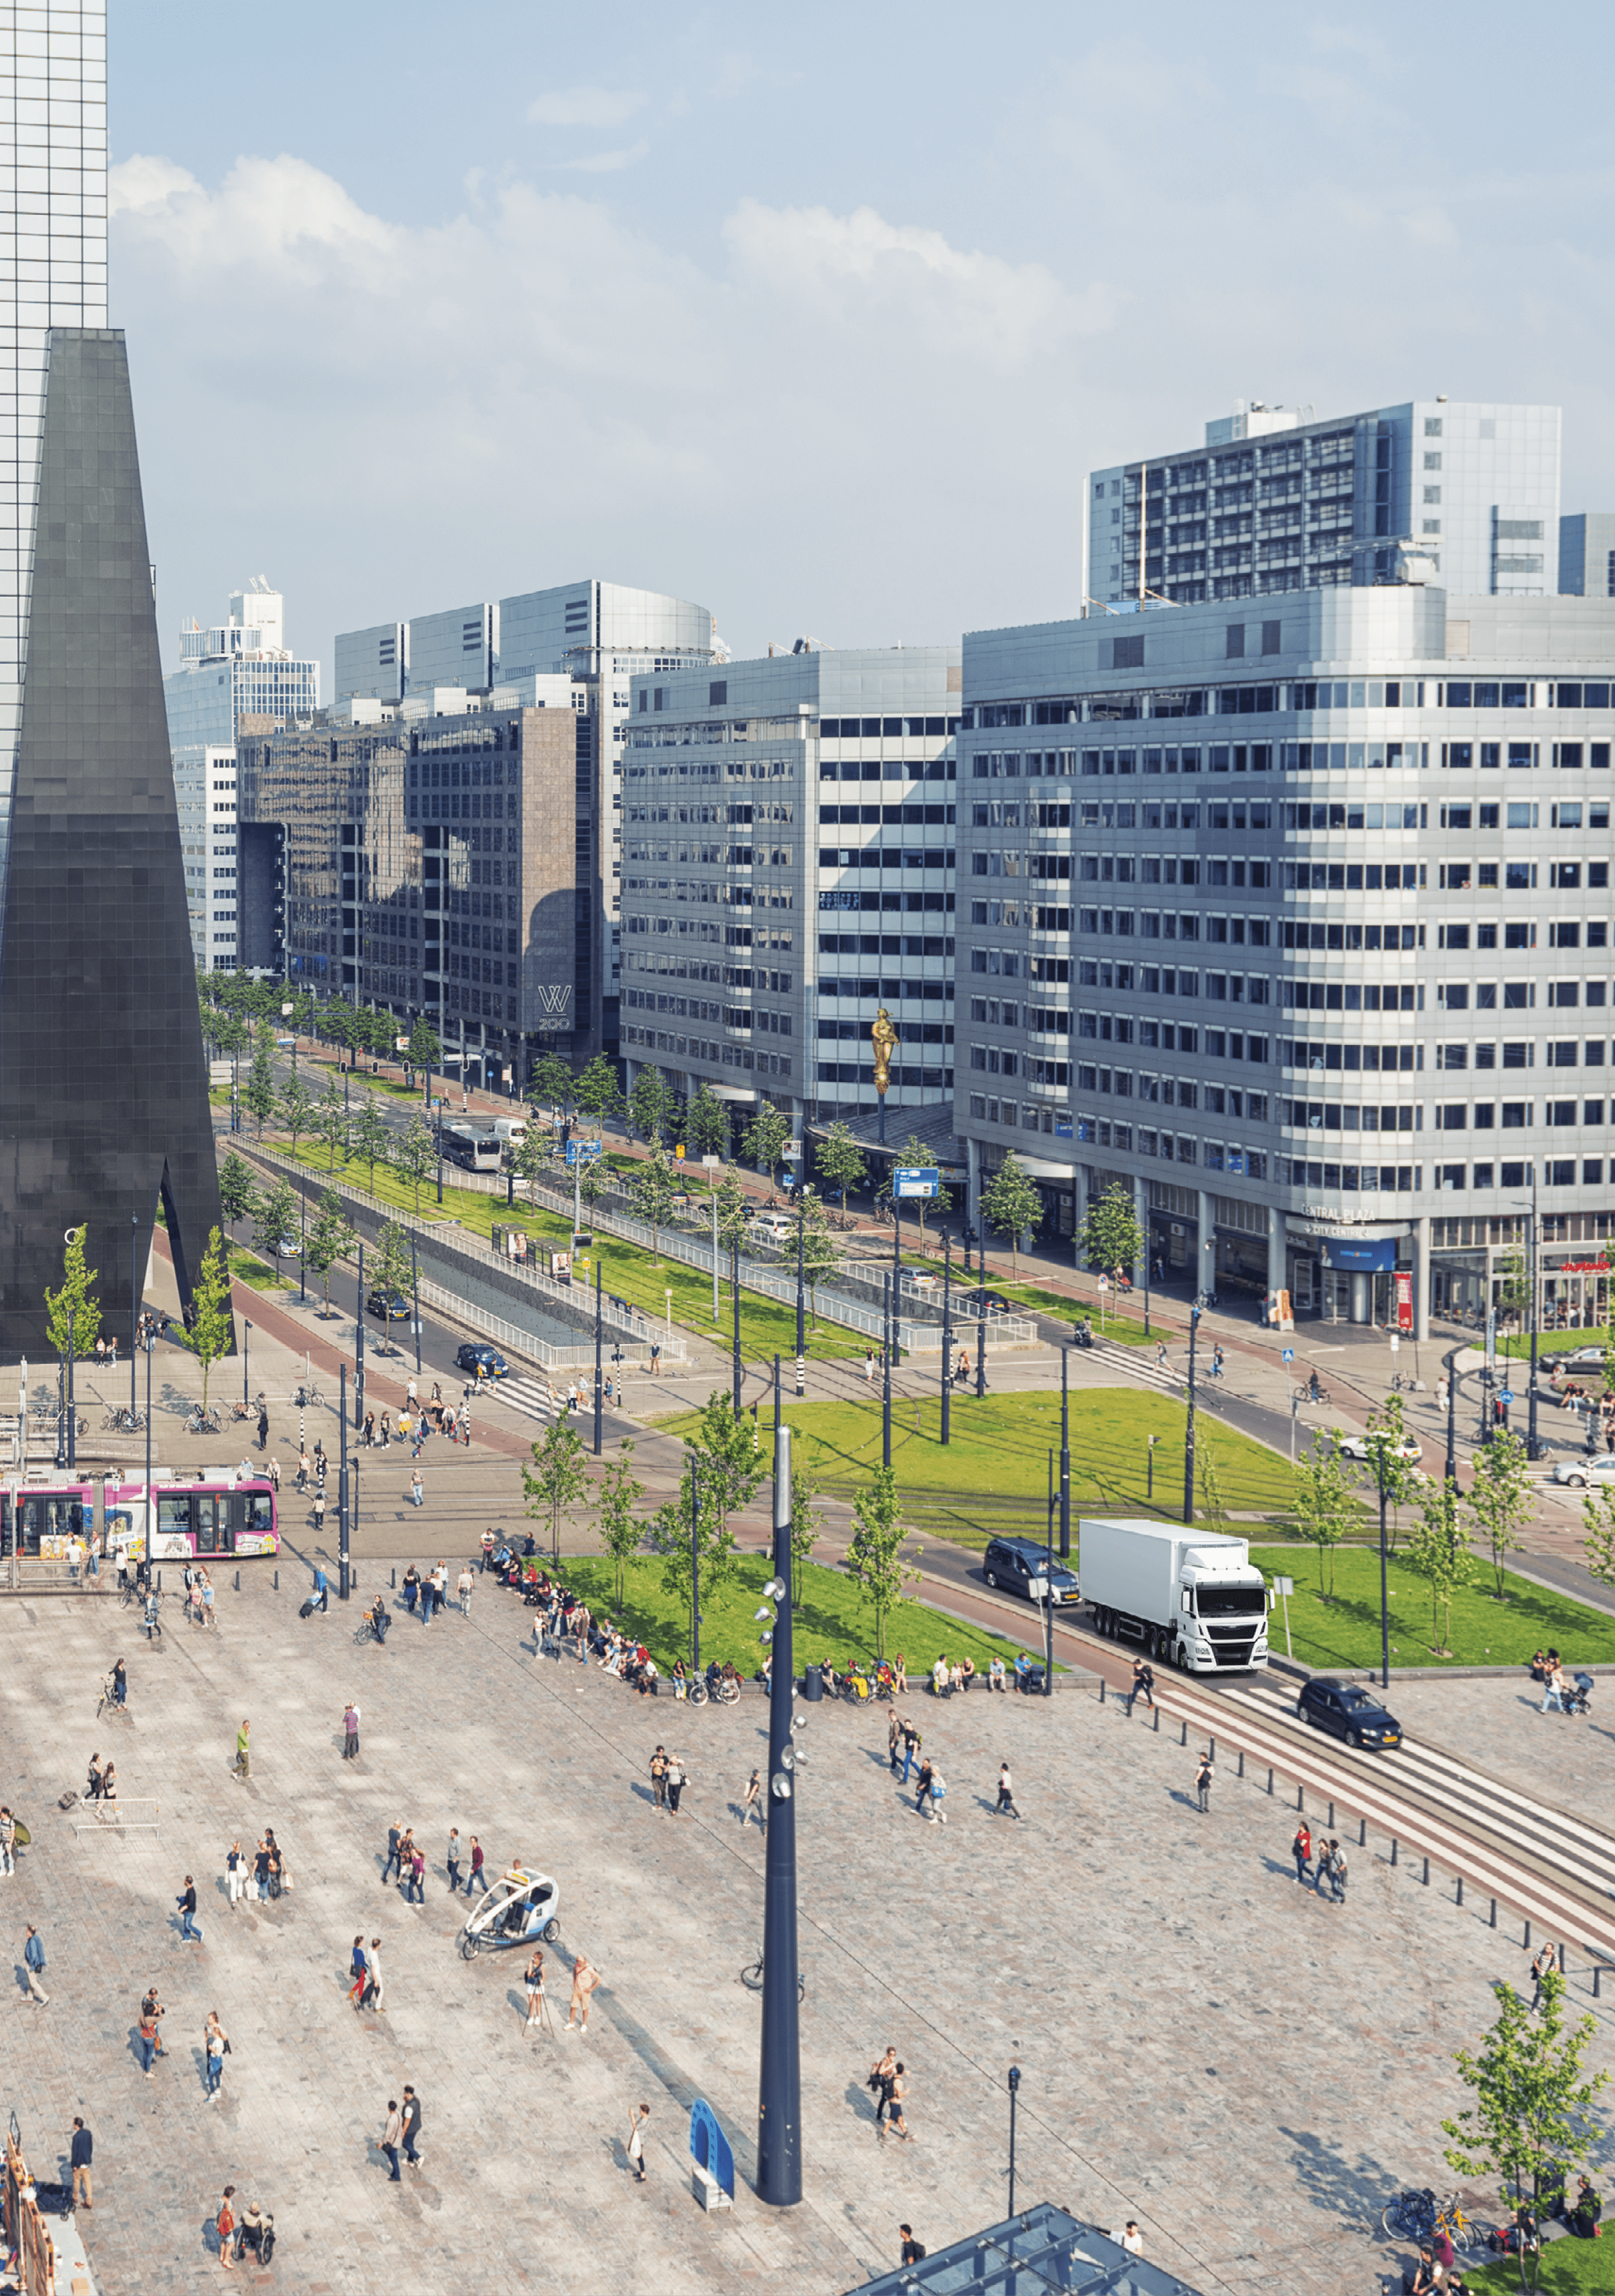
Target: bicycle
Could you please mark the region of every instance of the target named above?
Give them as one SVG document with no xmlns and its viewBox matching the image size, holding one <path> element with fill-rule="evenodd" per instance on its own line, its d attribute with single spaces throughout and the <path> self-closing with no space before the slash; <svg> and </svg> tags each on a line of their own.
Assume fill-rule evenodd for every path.
<svg viewBox="0 0 1615 2296">
<path fill-rule="evenodd" d="M 255 1421 L 266 1406 L 262 1391 L 250 1404 L 244 1400 L 231 1402 L 231 1414 L 233 1422 Z"/>
<path fill-rule="evenodd" d="M 322 1391 L 314 1386 L 299 1386 L 293 1398 L 294 1406 L 299 1410 L 326 1407 L 326 1399 Z"/>
<path fill-rule="evenodd" d="M 144 1431 L 145 1415 L 143 1410 L 127 1406 L 112 1406 L 104 1413 L 101 1423 L 102 1431 L 137 1433 Z"/>
<path fill-rule="evenodd" d="M 763 1985 L 764 1962 L 760 1952 L 758 1959 L 740 1972 L 740 1981 L 745 1988 L 753 1992 L 760 1992 Z M 799 1970 L 798 1981 L 798 2000 L 799 2005 L 805 1998 L 805 1978 Z"/>
<path fill-rule="evenodd" d="M 194 1435 L 199 1434 L 217 1435 L 223 1432 L 223 1422 L 216 1411 L 204 1411 L 198 1406 L 188 1415 L 184 1423 L 185 1432 Z"/>
<path fill-rule="evenodd" d="M 128 1718 L 127 1703 L 117 1697 L 115 1677 L 110 1673 L 104 1677 L 96 1709 L 95 1718 L 98 1722 L 107 1710 Z"/>
<path fill-rule="evenodd" d="M 1455 2193 L 1444 2203 L 1439 2204 L 1431 2189 L 1404 2192 L 1382 2210 L 1381 2224 L 1390 2236 L 1423 2243 L 1431 2239 L 1437 2232 L 1444 2233 L 1459 2253 L 1483 2243 L 1484 2233 L 1463 2213 Z"/>
</svg>

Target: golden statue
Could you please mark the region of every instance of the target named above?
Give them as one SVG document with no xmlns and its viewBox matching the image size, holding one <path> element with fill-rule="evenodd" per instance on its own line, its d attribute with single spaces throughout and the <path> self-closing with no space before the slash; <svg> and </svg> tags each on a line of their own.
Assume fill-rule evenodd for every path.
<svg viewBox="0 0 1615 2296">
<path fill-rule="evenodd" d="M 870 1031 L 873 1048 L 875 1088 L 883 1100 L 889 1085 L 889 1067 L 891 1056 L 899 1041 L 898 1034 L 889 1017 L 886 1008 L 882 1004 Z"/>
</svg>

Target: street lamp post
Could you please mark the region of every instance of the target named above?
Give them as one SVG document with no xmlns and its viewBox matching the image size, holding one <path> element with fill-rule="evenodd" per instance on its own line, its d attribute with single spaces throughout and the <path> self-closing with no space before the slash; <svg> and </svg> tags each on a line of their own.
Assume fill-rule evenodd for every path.
<svg viewBox="0 0 1615 2296">
<path fill-rule="evenodd" d="M 944 1235 L 944 1280 L 940 1414 L 940 1441 L 945 1447 L 950 1444 L 950 1406 L 953 1362 L 952 1354 L 951 1289 L 951 1235 Z"/>
<path fill-rule="evenodd" d="M 978 1330 L 978 1341 L 975 1394 L 979 1399 L 986 1394 L 986 1349 L 988 1318 L 988 1308 L 983 1287 Z M 980 1264 L 982 1273 L 985 1276 L 985 1262 L 983 1258 Z"/>
<path fill-rule="evenodd" d="M 1456 1381 L 1455 1360 L 1458 1349 L 1449 1351 L 1445 1360 L 1447 1377 L 1447 1446 L 1444 1477 L 1449 1490 L 1455 1490 L 1457 1484 L 1457 1469 L 1455 1451 L 1455 1395 Z"/>
<path fill-rule="evenodd" d="M 603 1380 L 602 1263 L 597 1252 L 595 1275 L 594 1427 L 594 1454 L 597 1457 L 603 1454 Z"/>
<path fill-rule="evenodd" d="M 1529 1381 L 1528 1401 L 1528 1457 L 1534 1462 L 1541 1458 L 1545 1449 L 1537 1432 L 1537 1385 L 1539 1313 L 1538 1234 L 1536 1166 L 1533 1162 L 1529 1244 L 1530 1330 Z"/>
<path fill-rule="evenodd" d="M 1187 1378 L 1187 1407 L 1185 1427 L 1184 1520 L 1186 1526 L 1193 1521 L 1194 1487 L 1195 1347 L 1198 1324 L 1201 1311 L 1197 1302 L 1191 1308 Z"/>
<path fill-rule="evenodd" d="M 742 1373 L 739 1272 L 739 1238 L 737 1234 L 731 1241 L 731 1276 L 733 1322 L 732 1362 L 733 1409 L 737 1419 L 742 1408 Z"/>
<path fill-rule="evenodd" d="M 306 1304 L 307 1249 L 307 1189 L 299 1175 L 299 1188 L 301 1227 L 299 1261 L 299 1304 Z"/>
<path fill-rule="evenodd" d="M 886 1274 L 882 1278 L 882 1466 L 889 1469 L 891 1463 L 891 1277 Z"/>
<path fill-rule="evenodd" d="M 356 1326 L 356 1404 L 354 1425 L 356 1432 L 362 1424 L 365 1379 L 365 1332 L 364 1317 L 365 1308 L 364 1283 L 364 1242 L 360 1239 L 357 1248 L 357 1285 Z"/>
<path fill-rule="evenodd" d="M 242 1337 L 243 1387 L 243 1406 L 250 1404 L 250 1375 L 249 1367 L 250 1348 L 250 1333 L 253 1327 L 250 1320 L 243 1319 Z"/>
<path fill-rule="evenodd" d="M 1387 1545 L 1387 1494 L 1385 1480 L 1385 1436 L 1381 1431 L 1374 1444 L 1379 1504 L 1381 1610 L 1381 1685 L 1388 1691 L 1389 1685 L 1388 1549 Z"/>
<path fill-rule="evenodd" d="M 349 1548 L 348 1430 L 346 1414 L 347 1367 L 344 1362 L 340 1365 L 340 1400 L 339 1421 L 340 1435 L 338 1499 L 339 1540 L 339 1596 L 343 1602 L 349 1598 Z"/>
<path fill-rule="evenodd" d="M 131 1214 L 131 1323 L 130 1340 L 131 1418 L 136 1409 L 135 1360 L 137 1346 L 138 1310 L 140 1293 L 138 1269 L 138 1214 Z"/>
<path fill-rule="evenodd" d="M 701 1668 L 700 1656 L 699 1559 L 699 1491 L 698 1469 L 694 1459 L 692 1456 L 688 1460 L 691 1485 L 692 1636 L 692 1677 L 699 1677 Z"/>
<path fill-rule="evenodd" d="M 775 1437 L 773 1579 L 766 1592 L 775 1604 L 769 1678 L 769 1731 L 765 1872 L 765 1922 L 758 2147 L 758 2195 L 767 2204 L 785 2208 L 801 2202 L 802 2185 L 797 1915 L 797 1875 L 794 1787 L 799 1775 L 791 1720 L 795 1685 L 792 1639 L 791 1430 L 781 1423 Z"/>
<path fill-rule="evenodd" d="M 1043 1687 L 1044 1696 L 1052 1696 L 1053 1653 L 1053 1524 L 1055 1500 L 1053 1449 L 1048 1452 L 1048 1472 L 1045 1515 L 1045 1573 L 1044 1603 L 1045 1619 L 1045 1663 Z"/>
<path fill-rule="evenodd" d="M 1070 1549 L 1070 1456 L 1069 1434 L 1069 1346 L 1062 1345 L 1062 1404 L 1060 1472 L 1060 1550 L 1062 1560 L 1069 1559 Z"/>
<path fill-rule="evenodd" d="M 1016 2102 L 1021 2074 L 1019 2067 L 1012 2065 L 1008 2071 L 1007 2079 L 1010 2104 L 1009 2132 L 1009 2215 L 1012 2218 L 1015 2212 L 1014 2204 L 1016 2164 Z"/>
<path fill-rule="evenodd" d="M 796 1357 L 799 1366 L 803 1362 L 805 1350 L 805 1310 L 804 1290 L 805 1242 L 805 1198 L 799 1198 L 798 1208 L 798 1240 L 796 1284 Z M 799 1372 L 798 1392 L 801 1393 L 801 1379 Z"/>
</svg>

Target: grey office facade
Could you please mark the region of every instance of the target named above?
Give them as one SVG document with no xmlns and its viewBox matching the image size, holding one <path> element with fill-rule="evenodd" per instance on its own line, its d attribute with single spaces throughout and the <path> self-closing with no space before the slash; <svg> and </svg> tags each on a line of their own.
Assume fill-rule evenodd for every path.
<svg viewBox="0 0 1615 2296">
<path fill-rule="evenodd" d="M 1536 1191 L 1548 1303 L 1594 1304 L 1596 1258 L 1615 1211 L 1609 886 L 1615 605 L 1601 599 L 1458 597 L 1430 584 L 1317 588 L 1238 608 L 1219 602 L 966 636 L 959 765 L 958 1045 L 955 1111 L 977 1182 L 1012 1148 L 1027 1159 L 1062 1229 L 1079 1223 L 1091 1193 L 1119 1179 L 1133 1193 L 1157 1259 L 1205 1285 L 1290 1296 L 1298 1313 L 1387 1321 L 1401 1296 L 1421 1333 L 1431 1313 L 1483 1303 L 1498 1252 L 1519 1244 Z"/>
</svg>

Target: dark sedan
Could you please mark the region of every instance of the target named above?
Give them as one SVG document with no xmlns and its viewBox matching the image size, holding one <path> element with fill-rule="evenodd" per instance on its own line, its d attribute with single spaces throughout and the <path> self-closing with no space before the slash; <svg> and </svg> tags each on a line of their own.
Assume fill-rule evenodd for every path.
<svg viewBox="0 0 1615 2296">
<path fill-rule="evenodd" d="M 1400 1745 L 1403 1734 L 1398 1721 L 1364 1687 L 1327 1677 L 1315 1677 L 1305 1685 L 1297 1701 L 1297 1716 L 1311 1726 L 1336 1735 L 1349 1746 L 1382 1749 Z"/>
<path fill-rule="evenodd" d="M 377 1289 L 368 1295 L 366 1305 L 369 1313 L 383 1320 L 409 1320 L 411 1314 L 410 1300 L 404 1295 L 395 1292 L 389 1295 Z"/>
<path fill-rule="evenodd" d="M 506 1361 L 497 1349 L 485 1343 L 465 1342 L 459 1347 L 455 1359 L 457 1366 L 462 1370 L 487 1379 L 500 1379 L 508 1375 L 509 1368 Z"/>
<path fill-rule="evenodd" d="M 963 1291 L 955 1289 L 951 1296 L 954 1311 L 966 1316 L 979 1317 L 983 1315 L 1008 1315 L 1020 1312 L 1007 1297 L 997 1291 L 983 1287 L 974 1287 Z"/>
</svg>

